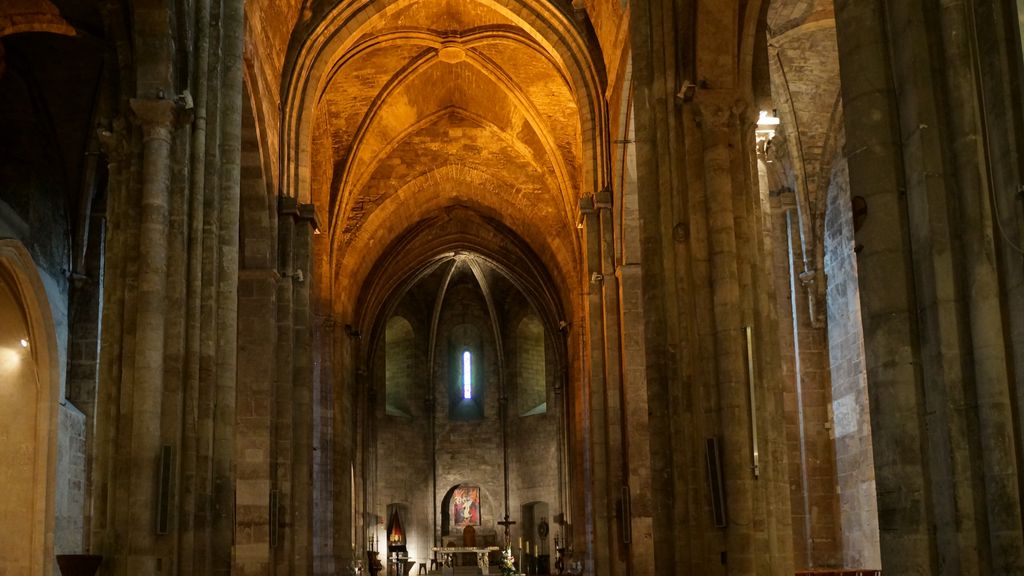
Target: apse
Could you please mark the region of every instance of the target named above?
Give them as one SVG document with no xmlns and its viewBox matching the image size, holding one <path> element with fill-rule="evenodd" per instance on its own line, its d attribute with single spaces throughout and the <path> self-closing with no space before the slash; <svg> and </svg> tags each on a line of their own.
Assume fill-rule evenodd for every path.
<svg viewBox="0 0 1024 576">
<path fill-rule="evenodd" d="M 552 550 L 554 531 L 539 536 L 536 528 L 542 520 L 554 524 L 553 513 L 564 511 L 563 427 L 565 405 L 559 376 L 563 353 L 560 334 L 551 316 L 540 312 L 521 279 L 480 253 L 462 251 L 445 254 L 391 294 L 373 323 L 369 353 L 368 431 L 372 474 L 366 478 L 368 540 L 392 543 L 396 523 L 404 528 L 403 546 L 411 559 L 429 558 L 433 547 L 462 547 L 466 542 L 464 533 L 471 525 L 476 547 L 504 546 L 504 519 L 514 519 L 509 538 L 530 542 L 534 550 Z M 542 513 L 532 513 L 538 502 L 546 503 Z M 530 525 L 519 521 L 529 509 Z"/>
</svg>

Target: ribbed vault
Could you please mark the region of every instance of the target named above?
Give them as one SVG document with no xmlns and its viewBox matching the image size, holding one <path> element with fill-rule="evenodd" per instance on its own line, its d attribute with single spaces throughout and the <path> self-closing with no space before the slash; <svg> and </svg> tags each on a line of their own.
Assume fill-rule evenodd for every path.
<svg viewBox="0 0 1024 576">
<path fill-rule="evenodd" d="M 290 61 L 289 107 L 284 112 L 292 142 L 286 144 L 283 184 L 288 195 L 313 202 L 328 228 L 334 298 L 351 304 L 386 248 L 414 226 L 447 207 L 465 208 L 485 219 L 503 222 L 512 238 L 522 242 L 556 278 L 565 295 L 580 276 L 577 216 L 578 198 L 603 185 L 600 135 L 604 128 L 599 75 L 590 58 L 585 35 L 571 19 L 546 2 L 495 0 L 381 0 L 364 7 L 340 6 L 306 31 L 309 38 Z"/>
</svg>

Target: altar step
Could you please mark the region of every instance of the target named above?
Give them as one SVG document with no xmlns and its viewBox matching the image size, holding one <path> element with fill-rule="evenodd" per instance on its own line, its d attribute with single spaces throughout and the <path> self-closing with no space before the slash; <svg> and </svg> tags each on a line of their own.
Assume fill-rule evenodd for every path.
<svg viewBox="0 0 1024 576">
<path fill-rule="evenodd" d="M 427 576 L 481 576 L 481 569 L 477 566 L 464 566 L 460 567 L 454 567 L 454 575 L 453 568 L 446 568 L 442 571 L 438 570 L 426 572 Z M 490 566 L 486 576 L 500 576 L 501 572 L 499 566 Z M 520 574 L 516 576 L 527 576 L 524 574 Z"/>
</svg>

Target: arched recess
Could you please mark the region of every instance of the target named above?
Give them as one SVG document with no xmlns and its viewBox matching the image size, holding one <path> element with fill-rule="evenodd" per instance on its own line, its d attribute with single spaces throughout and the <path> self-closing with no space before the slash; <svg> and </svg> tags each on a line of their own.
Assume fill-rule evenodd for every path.
<svg viewBox="0 0 1024 576">
<path fill-rule="evenodd" d="M 545 334 L 543 325 L 536 314 L 531 313 L 522 318 L 516 328 L 516 339 L 515 343 L 518 411 L 520 416 L 527 416 L 545 413 L 547 409 L 547 390 Z"/>
<path fill-rule="evenodd" d="M 6 526 L 19 529 L 4 531 L 0 538 L 0 572 L 41 576 L 52 574 L 56 448 L 57 405 L 59 393 L 59 372 L 55 331 L 45 290 L 34 263 L 24 246 L 16 240 L 0 239 L 0 326 L 5 327 L 0 332 L 0 435 L 5 439 L 0 445 L 0 458 L 4 462 L 0 472 L 0 483 L 4 488 L 0 501 L 0 514 Z"/>
<path fill-rule="evenodd" d="M 43 32 L 75 37 L 76 32 L 74 27 L 61 17 L 59 9 L 49 0 L 39 0 L 35 2 L 14 2 L 0 8 L 0 37 L 9 35 L 32 32 Z"/>
<path fill-rule="evenodd" d="M 528 573 L 545 574 L 550 572 L 550 559 L 552 547 L 551 539 L 553 535 L 550 530 L 552 519 L 549 503 L 544 501 L 531 501 L 522 505 L 520 513 L 521 523 L 520 532 L 524 543 L 529 543 L 532 550 L 532 558 L 533 566 L 523 567 Z"/>
<path fill-rule="evenodd" d="M 497 432 L 489 436 L 478 433 L 489 426 L 498 431 L 498 404 L 504 390 L 503 361 L 513 365 L 515 356 L 503 357 L 501 341 L 513 338 L 524 310 L 531 310 L 544 344 L 548 413 L 529 423 L 534 429 L 543 423 L 550 443 L 545 446 L 544 473 L 557 469 L 544 486 L 530 485 L 530 498 L 558 502 L 556 512 L 572 517 L 564 502 L 569 480 L 564 412 L 569 399 L 564 387 L 575 367 L 568 367 L 566 302 L 559 296 L 546 269 L 512 231 L 461 206 L 412 225 L 389 246 L 370 271 L 353 309 L 358 310 L 352 329 L 366 345 L 356 352 L 356 366 L 365 366 L 372 382 L 383 365 L 390 318 L 412 314 L 422 331 L 421 339 L 429 342 L 423 377 L 428 380 L 420 413 L 432 414 L 421 423 L 387 419 L 373 425 L 374 414 L 384 415 L 378 406 L 361 405 L 368 422 L 366 433 L 374 446 L 391 446 L 414 426 L 421 425 L 413 441 L 403 440 L 400 446 L 410 464 L 401 469 L 407 477 L 420 478 L 417 465 L 424 464 L 432 494 L 410 496 L 414 518 L 431 519 L 432 531 L 409 532 L 412 539 L 425 532 L 436 546 L 457 535 L 444 533 L 445 514 L 451 513 L 443 495 L 455 482 L 468 479 L 481 489 L 481 504 L 489 511 L 477 531 L 478 542 L 498 536 L 496 521 L 503 516 L 505 501 L 513 512 L 519 510 L 519 493 L 501 495 L 503 483 L 500 474 L 474 476 L 448 459 L 450 454 L 471 454 L 469 468 L 489 461 L 489 468 L 510 469 L 509 487 L 517 485 L 514 461 L 528 451 L 536 455 L 537 446 L 524 443 L 519 451 Z M 474 400 L 488 405 L 481 417 L 465 422 L 449 416 L 449 392 L 457 391 L 455 378 L 465 348 L 472 352 L 473 383 L 489 383 L 487 391 L 474 387 Z M 379 472 L 366 474 L 367 509 L 380 508 L 372 493 L 395 493 L 391 486 L 383 486 L 395 466 L 386 455 L 375 464 Z M 444 430 L 453 426 L 465 431 L 476 425 L 475 447 L 451 448 L 452 435 Z M 502 465 L 504 448 L 509 447 L 508 465 Z M 482 454 L 471 453 L 484 445 L 491 447 Z M 454 310 L 445 307 L 445 303 L 462 303 Z M 436 439 L 420 447 L 419 438 Z M 509 307 L 510 294 L 515 294 L 515 307 Z M 421 463 L 420 449 L 425 451 L 427 460 Z M 488 491 L 496 497 L 487 501 Z"/>
<path fill-rule="evenodd" d="M 414 395 L 415 345 L 415 336 L 413 328 L 409 321 L 400 316 L 393 316 L 388 320 L 385 331 L 385 391 L 386 401 L 385 410 L 387 415 L 410 417 L 410 403 Z"/>
<path fill-rule="evenodd" d="M 471 483 L 459 483 L 450 487 L 441 500 L 441 532 L 443 536 L 453 536 L 458 540 L 466 526 L 476 526 L 480 524 L 480 519 L 483 514 L 494 514 L 497 509 L 493 507 L 493 501 L 481 487 Z M 456 545 L 461 545 L 460 539 Z"/>
</svg>

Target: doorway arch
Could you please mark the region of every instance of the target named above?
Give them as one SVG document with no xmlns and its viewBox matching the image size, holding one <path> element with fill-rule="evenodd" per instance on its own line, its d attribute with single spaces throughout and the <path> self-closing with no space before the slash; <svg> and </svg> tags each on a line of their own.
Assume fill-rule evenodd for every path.
<svg viewBox="0 0 1024 576">
<path fill-rule="evenodd" d="M 55 483 L 57 398 L 59 394 L 59 375 L 55 332 L 45 289 L 32 258 L 22 244 L 16 240 L 0 239 L 0 322 L 5 328 L 0 334 L 0 438 L 0 458 L 4 463 L 2 475 L 5 489 L 0 499 L 0 515 L 6 516 L 9 525 L 29 526 L 29 537 L 19 530 L 0 534 L 0 571 L 39 576 L 52 574 L 54 517 L 53 510 Z"/>
</svg>

